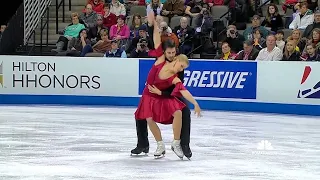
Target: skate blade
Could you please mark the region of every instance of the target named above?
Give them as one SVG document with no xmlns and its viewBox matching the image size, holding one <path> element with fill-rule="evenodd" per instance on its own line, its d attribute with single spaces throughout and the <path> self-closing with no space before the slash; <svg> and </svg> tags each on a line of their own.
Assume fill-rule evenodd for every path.
<svg viewBox="0 0 320 180">
<path fill-rule="evenodd" d="M 184 156 L 180 156 L 175 152 L 173 147 L 171 147 L 171 149 L 176 155 L 177 156 L 178 156 L 182 161 Z"/>
<path fill-rule="evenodd" d="M 161 156 L 154 156 L 155 159 L 161 159 L 165 157 L 164 155 L 159 155 Z"/>
<path fill-rule="evenodd" d="M 159 159 L 164 157 L 166 152 L 167 151 L 163 151 L 161 155 L 154 155 L 155 159 Z"/>
<path fill-rule="evenodd" d="M 139 153 L 141 154 L 132 154 L 131 152 L 130 156 L 135 157 L 143 157 L 148 156 L 148 153 L 143 153 L 145 154 Z"/>
</svg>

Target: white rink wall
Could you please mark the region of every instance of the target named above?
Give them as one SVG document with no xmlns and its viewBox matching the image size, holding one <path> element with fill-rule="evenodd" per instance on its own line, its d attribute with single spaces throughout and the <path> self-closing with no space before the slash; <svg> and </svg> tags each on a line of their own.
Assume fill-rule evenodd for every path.
<svg viewBox="0 0 320 180">
<path fill-rule="evenodd" d="M 62 57 L 0 56 L 0 104 L 50 104 L 73 105 L 99 105 L 122 106 L 137 106 L 148 72 L 155 59 L 105 58 Z M 187 88 L 198 100 L 203 109 L 235 111 L 264 112 L 290 114 L 313 115 L 320 115 L 320 63 L 316 62 L 271 62 L 237 61 L 197 60 L 191 60 L 189 68 L 185 70 L 185 76 L 184 83 Z"/>
</svg>

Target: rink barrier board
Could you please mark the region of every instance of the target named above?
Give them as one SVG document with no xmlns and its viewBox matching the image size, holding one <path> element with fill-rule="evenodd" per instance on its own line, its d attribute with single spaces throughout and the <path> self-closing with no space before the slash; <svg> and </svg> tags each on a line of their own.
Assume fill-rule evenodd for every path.
<svg viewBox="0 0 320 180">
<path fill-rule="evenodd" d="M 121 97 L 99 96 L 81 96 L 59 95 L 5 95 L 1 94 L 0 97 L 0 104 L 15 105 L 77 105 L 100 106 L 116 106 L 135 107 L 139 104 L 140 97 Z M 309 115 L 310 116 L 320 116 L 320 106 L 318 105 L 287 104 L 272 103 L 252 102 L 219 101 L 215 100 L 198 100 L 199 103 L 202 109 L 209 110 L 235 111 L 246 112 L 274 113 L 283 114 Z M 191 105 L 190 108 L 194 108 Z"/>
<path fill-rule="evenodd" d="M 67 57 L 52 57 L 30 56 L 27 59 L 23 56 L 0 56 L 0 104 L 24 104 L 81 105 L 136 106 L 142 93 L 149 70 L 155 59 L 139 59 L 127 58 L 123 59 L 89 58 Z M 231 61 L 207 60 L 190 60 L 190 66 L 185 71 L 184 83 L 188 90 L 196 97 L 203 109 L 276 113 L 310 115 L 320 115 L 320 63 L 314 62 L 279 62 Z M 26 78 L 32 79 L 36 77 L 37 85 L 33 81 L 26 87 Z M 64 87 L 53 87 L 54 79 L 57 84 L 66 83 Z M 22 81 L 14 81 L 14 77 Z M 40 78 L 43 86 L 39 86 Z M 76 64 L 78 68 L 72 68 Z"/>
</svg>

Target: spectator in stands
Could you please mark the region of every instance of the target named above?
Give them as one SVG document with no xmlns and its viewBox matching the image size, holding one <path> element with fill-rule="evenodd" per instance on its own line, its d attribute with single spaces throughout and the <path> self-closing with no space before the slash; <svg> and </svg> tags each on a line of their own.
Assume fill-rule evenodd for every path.
<svg viewBox="0 0 320 180">
<path fill-rule="evenodd" d="M 195 48 L 202 46 L 202 51 L 198 50 L 197 50 L 194 52 L 200 53 L 207 50 L 213 46 L 211 44 L 207 44 L 209 43 L 208 38 L 213 38 L 212 37 L 210 37 L 210 33 L 213 29 L 213 18 L 210 14 L 209 10 L 208 10 L 205 8 L 203 8 L 195 20 L 195 28 L 196 26 L 195 38 L 196 38 L 194 42 Z"/>
<path fill-rule="evenodd" d="M 267 41 L 266 43 L 267 47 L 262 49 L 259 53 L 256 59 L 258 61 L 279 61 L 281 60 L 283 56 L 283 52 L 277 47 L 276 46 L 276 37 L 273 35 L 268 35 L 267 37 Z"/>
<path fill-rule="evenodd" d="M 259 53 L 259 51 L 255 48 L 253 46 L 253 42 L 250 40 L 248 40 L 243 42 L 243 50 L 240 51 L 237 55 L 235 59 L 238 60 L 255 60 Z"/>
<path fill-rule="evenodd" d="M 253 38 L 253 44 L 254 48 L 255 48 L 260 51 L 262 49 L 266 47 L 266 40 L 263 38 L 259 29 L 257 29 L 254 31 Z"/>
<path fill-rule="evenodd" d="M 92 45 L 96 43 L 97 41 L 101 40 L 100 33 L 101 30 L 105 29 L 103 25 L 103 15 L 99 14 L 97 16 L 97 22 L 95 26 L 90 28 L 89 29 L 88 35 L 88 39 L 91 41 Z"/>
<path fill-rule="evenodd" d="M 252 19 L 252 26 L 245 29 L 244 33 L 243 31 L 243 35 L 246 41 L 247 40 L 253 39 L 253 34 L 255 29 L 259 29 L 262 34 L 262 37 L 265 38 L 266 38 L 266 37 L 269 33 L 267 29 L 265 27 L 261 26 L 260 20 L 260 16 L 258 15 L 254 15 Z"/>
<path fill-rule="evenodd" d="M 143 38 L 142 39 L 141 38 L 137 44 L 136 48 L 130 53 L 130 57 L 133 58 L 146 58 L 150 57 L 148 55 L 149 50 L 148 45 L 148 40 Z"/>
<path fill-rule="evenodd" d="M 101 54 L 101 56 L 105 55 L 103 54 L 111 50 L 111 40 L 109 40 L 108 31 L 109 30 L 103 29 L 99 32 L 101 34 L 99 35 L 101 38 L 98 42 L 93 45 L 93 46 L 89 44 L 86 44 L 83 48 L 80 56 L 84 57 L 90 53 L 97 53 Z"/>
<path fill-rule="evenodd" d="M 248 17 L 248 12 L 246 2 L 246 0 L 224 0 L 224 4 L 228 6 L 231 13 L 231 19 L 229 20 L 230 24 L 234 24 L 236 22 L 238 23 L 243 22 L 247 22 L 249 20 Z M 240 17 L 242 18 L 239 18 Z"/>
<path fill-rule="evenodd" d="M 84 46 L 85 47 L 87 45 L 91 45 L 91 43 L 87 36 L 88 33 L 86 29 L 82 29 L 79 33 L 79 34 L 77 38 L 73 38 L 69 41 L 68 46 L 68 47 L 67 51 L 63 52 L 60 52 L 56 55 L 59 56 L 80 56 L 81 53 Z"/>
<path fill-rule="evenodd" d="M 283 56 L 282 61 L 300 61 L 300 56 L 301 56 L 300 52 L 296 51 L 296 48 L 295 47 L 297 46 L 296 41 L 292 40 L 291 40 L 287 41 L 287 42 Z"/>
<path fill-rule="evenodd" d="M 103 24 L 106 28 L 110 29 L 112 25 L 118 24 L 117 23 L 117 16 L 114 14 L 110 12 L 110 4 L 104 4 L 104 9 Z"/>
<path fill-rule="evenodd" d="M 223 42 L 222 45 L 222 53 L 221 55 L 217 55 L 215 58 L 215 59 L 228 60 L 232 60 L 236 58 L 237 54 L 235 54 L 235 53 L 231 51 L 230 45 L 226 42 Z"/>
<path fill-rule="evenodd" d="M 313 23 L 314 19 L 314 16 L 311 10 L 308 9 L 308 3 L 304 2 L 302 3 L 300 3 L 300 11 L 296 17 L 295 15 L 295 17 L 289 26 L 289 29 L 306 29 L 307 26 Z"/>
<path fill-rule="evenodd" d="M 180 45 L 179 50 L 180 53 L 187 54 L 191 52 L 193 47 L 193 43 L 192 41 L 194 37 L 195 33 L 195 30 L 191 27 L 188 24 L 188 20 L 186 17 L 182 17 L 180 20 L 180 25 L 175 27 L 173 31 L 176 36 L 178 37 Z"/>
<path fill-rule="evenodd" d="M 116 15 L 117 17 L 121 15 L 126 16 L 126 10 L 125 6 L 121 3 L 120 4 L 119 0 L 113 0 L 111 1 L 110 12 Z"/>
<path fill-rule="evenodd" d="M 320 61 L 320 56 L 317 51 L 316 48 L 316 46 L 314 44 L 310 43 L 311 44 L 307 44 L 306 47 L 306 51 L 307 53 L 300 58 L 304 61 Z"/>
<path fill-rule="evenodd" d="M 111 4 L 112 0 L 105 0 L 105 3 Z M 118 1 L 122 4 L 124 4 L 126 0 L 120 0 Z"/>
<path fill-rule="evenodd" d="M 303 34 L 303 37 L 309 37 L 311 34 L 312 30 L 316 28 L 320 28 L 320 10 L 317 10 L 314 14 L 314 23 L 307 26 Z"/>
<path fill-rule="evenodd" d="M 282 6 L 283 10 L 286 12 L 287 12 L 287 8 L 294 8 L 295 5 L 299 3 L 299 0 L 285 0 L 285 1 Z"/>
<path fill-rule="evenodd" d="M 90 4 L 92 7 L 93 11 L 97 13 L 98 14 L 102 14 L 104 13 L 103 8 L 104 8 L 104 4 L 103 0 L 87 0 L 87 4 Z M 86 11 L 86 7 L 83 11 L 84 14 Z"/>
<path fill-rule="evenodd" d="M 168 40 L 169 39 L 170 39 L 175 43 L 177 50 L 179 47 L 179 43 L 180 45 L 178 37 L 173 33 L 169 31 L 168 30 L 168 24 L 165 22 L 161 22 L 160 25 L 161 38 L 161 42 L 164 42 Z"/>
<path fill-rule="evenodd" d="M 273 32 L 277 32 L 278 29 L 282 29 L 284 27 L 282 18 L 279 13 L 278 7 L 274 4 L 269 4 L 268 7 L 267 15 L 265 19 L 262 23 L 261 25 L 264 26 L 268 27 Z"/>
<path fill-rule="evenodd" d="M 85 12 L 80 15 L 80 19 L 85 23 L 86 27 L 91 28 L 95 26 L 97 21 L 97 16 L 96 11 L 95 13 L 92 9 L 92 5 L 91 4 L 87 4 L 86 8 L 86 12 Z"/>
<path fill-rule="evenodd" d="M 111 42 L 111 50 L 106 52 L 104 56 L 105 57 L 113 57 L 117 58 L 115 57 L 122 58 L 127 58 L 127 55 L 125 51 L 121 48 L 119 46 L 120 41 L 116 39 L 113 39 Z"/>
<path fill-rule="evenodd" d="M 133 14 L 132 22 L 130 28 L 130 39 L 134 38 L 139 35 L 139 29 L 142 24 L 142 20 L 140 15 L 139 14 L 135 14 L 134 16 Z"/>
<path fill-rule="evenodd" d="M 191 17 L 197 17 L 203 8 L 204 8 L 203 5 L 207 4 L 205 3 L 201 0 L 191 0 L 187 5 L 185 10 L 185 14 L 190 16 Z"/>
<path fill-rule="evenodd" d="M 111 26 L 110 31 L 110 39 L 117 39 L 120 47 L 124 47 L 127 43 L 129 39 L 130 35 L 130 28 L 125 23 L 125 16 L 121 15 L 120 15 L 117 20 L 117 24 Z"/>
<path fill-rule="evenodd" d="M 234 52 L 238 52 L 242 50 L 243 48 L 243 43 L 245 40 L 243 36 L 244 35 L 239 34 L 235 25 L 229 25 L 227 29 L 226 36 L 227 36 L 226 41 L 231 47 L 231 50 Z"/>
<path fill-rule="evenodd" d="M 183 16 L 185 11 L 184 10 L 184 1 L 182 0 L 167 0 L 163 5 L 163 7 L 161 13 L 162 16 L 168 17 L 170 18 L 176 15 L 177 16 Z"/>
<path fill-rule="evenodd" d="M 146 8 L 147 14 L 148 15 L 150 11 L 153 11 L 156 16 L 159 15 L 161 15 L 161 13 L 163 6 L 162 2 L 159 0 L 152 0 L 152 3 L 147 5 L 147 10 Z"/>
<path fill-rule="evenodd" d="M 76 38 L 78 37 L 81 30 L 85 28 L 85 27 L 83 24 L 79 23 L 79 17 L 77 13 L 73 13 L 71 14 L 72 20 L 72 24 L 66 27 L 64 31 L 64 35 L 59 37 L 59 38 L 56 45 L 57 47 L 56 49 L 52 49 L 52 51 L 59 52 L 64 51 L 62 50 L 67 50 L 68 43 L 72 38 Z"/>
<path fill-rule="evenodd" d="M 316 29 L 313 29 L 311 38 L 310 39 L 308 43 L 311 43 L 315 45 L 318 52 L 320 45 L 320 29 L 318 28 L 314 28 Z"/>
<path fill-rule="evenodd" d="M 163 16 L 156 16 L 156 22 L 159 28 L 161 27 L 161 23 L 164 22 Z M 155 26 L 151 25 L 151 27 L 149 23 L 148 26 L 148 33 L 149 37 L 153 37 L 153 27 Z M 168 26 L 166 31 L 170 34 L 173 33 L 172 29 Z M 153 46 L 154 43 L 153 42 L 150 44 L 149 45 Z M 154 49 L 154 47 L 153 47 L 149 49 Z M 151 39 L 152 41 L 152 38 Z"/>
<path fill-rule="evenodd" d="M 158 25 L 158 27 L 161 27 L 161 23 L 164 22 L 165 22 L 163 18 L 163 16 L 156 16 L 156 21 Z M 168 26 L 167 28 L 167 32 L 170 33 L 172 33 L 173 32 L 171 28 L 171 27 Z M 154 33 L 149 31 L 149 33 L 150 37 L 154 37 L 152 36 L 150 35 Z"/>
<path fill-rule="evenodd" d="M 147 5 L 150 5 L 151 3 L 151 1 L 153 2 L 155 0 L 150 0 L 145 0 Z M 168 0 L 160 0 L 160 3 L 163 4 Z M 155 13 L 155 15 L 156 15 L 156 14 Z"/>
<path fill-rule="evenodd" d="M 134 37 L 131 42 L 129 48 L 127 50 L 128 54 L 129 53 L 134 50 L 137 46 L 137 45 L 141 38 L 142 39 L 147 39 L 148 43 L 147 41 L 148 47 L 150 49 L 152 49 L 151 43 L 153 43 L 152 39 L 147 33 L 147 25 L 141 25 L 139 29 L 139 33 L 138 36 Z"/>
<path fill-rule="evenodd" d="M 134 6 L 132 5 L 139 6 L 146 6 L 146 4 L 145 0 L 136 0 L 130 1 L 132 0 L 127 0 L 126 2 L 129 6 L 130 7 Z"/>
<path fill-rule="evenodd" d="M 275 34 L 277 40 L 276 41 L 276 46 L 283 52 L 285 44 L 285 42 L 283 38 L 284 36 L 284 32 L 282 30 L 278 30 L 276 34 L 276 36 Z"/>
<path fill-rule="evenodd" d="M 3 32 L 4 32 L 7 27 L 7 25 L 1 25 L 0 30 L 0 40 L 1 40 Z"/>
<path fill-rule="evenodd" d="M 209 7 L 215 6 L 218 6 L 225 5 L 224 0 L 205 0 L 203 1 L 209 5 Z"/>
<path fill-rule="evenodd" d="M 306 43 L 306 39 L 302 39 L 301 36 L 301 31 L 297 29 L 296 29 L 292 31 L 290 36 L 288 36 L 287 41 L 289 40 L 293 40 L 296 41 L 297 47 L 296 45 L 296 50 L 300 52 L 302 52 L 304 48 Z"/>
<path fill-rule="evenodd" d="M 211 31 L 213 28 L 213 19 L 211 15 L 210 14 L 209 10 L 208 10 L 205 8 L 203 8 L 200 12 L 198 16 L 197 16 L 195 21 L 196 33 L 204 35 L 208 35 Z"/>
<path fill-rule="evenodd" d="M 132 7 L 137 6 L 144 6 L 145 8 L 146 4 L 145 0 L 125 0 L 125 2 L 123 3 L 126 9 L 126 14 L 130 14 L 130 11 Z"/>
</svg>

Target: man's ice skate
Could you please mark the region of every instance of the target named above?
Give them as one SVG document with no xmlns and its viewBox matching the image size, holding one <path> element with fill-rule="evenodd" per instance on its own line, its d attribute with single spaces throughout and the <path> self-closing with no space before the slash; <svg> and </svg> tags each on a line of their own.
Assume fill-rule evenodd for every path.
<svg viewBox="0 0 320 180">
<path fill-rule="evenodd" d="M 192 156 L 192 152 L 189 146 L 190 145 L 181 145 L 182 150 L 185 157 L 186 156 L 190 161 L 190 159 Z"/>
<path fill-rule="evenodd" d="M 154 156 L 156 159 L 164 157 L 165 153 L 166 153 L 165 150 L 165 146 L 163 142 L 164 141 L 158 141 L 157 144 L 157 148 L 154 154 Z"/>
<path fill-rule="evenodd" d="M 134 155 L 138 155 L 142 153 L 142 152 L 145 153 L 146 156 L 148 152 L 149 154 L 149 146 L 145 147 L 137 147 L 131 150 L 131 156 Z"/>
<path fill-rule="evenodd" d="M 184 154 L 183 153 L 180 143 L 180 140 L 174 140 L 172 143 L 171 148 L 176 155 L 181 159 L 183 159 Z"/>
</svg>

